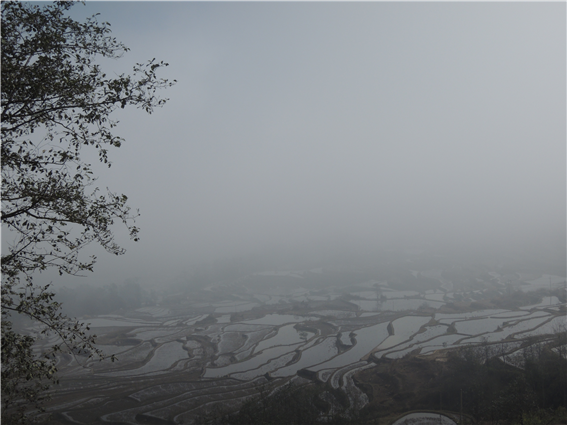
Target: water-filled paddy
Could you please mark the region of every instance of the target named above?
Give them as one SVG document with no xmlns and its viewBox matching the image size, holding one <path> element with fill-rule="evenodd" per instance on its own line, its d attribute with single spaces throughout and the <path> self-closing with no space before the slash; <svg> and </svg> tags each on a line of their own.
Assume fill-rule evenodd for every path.
<svg viewBox="0 0 567 425">
<path fill-rule="evenodd" d="M 224 326 L 221 328 L 223 332 L 243 332 L 241 333 L 259 331 L 259 330 L 271 328 L 271 326 L 267 325 L 256 324 L 244 323 L 231 323 L 231 324 Z"/>
<path fill-rule="evenodd" d="M 271 359 L 268 363 L 256 369 L 244 372 L 232 374 L 231 377 L 236 379 L 247 380 L 252 379 L 256 377 L 261 376 L 267 373 L 272 372 L 283 367 L 290 362 L 291 362 L 296 354 L 294 353 L 290 353 L 276 358 Z"/>
<path fill-rule="evenodd" d="M 493 317 L 512 318 L 518 317 L 522 317 L 530 313 L 526 311 L 506 311 L 506 312 L 494 314 L 490 316 Z"/>
<path fill-rule="evenodd" d="M 488 310 L 481 310 L 463 313 L 449 313 L 451 314 L 443 313 L 435 313 L 435 319 L 440 321 L 441 320 L 446 320 L 450 319 L 457 320 L 466 320 L 476 318 L 492 316 L 502 313 L 510 313 L 510 310 L 498 309 L 492 309 Z"/>
<path fill-rule="evenodd" d="M 425 344 L 418 344 L 422 349 L 420 354 L 430 353 L 437 350 L 447 348 L 453 345 L 458 341 L 464 338 L 464 335 L 452 334 L 447 334 L 449 335 L 444 335 L 433 339 L 429 341 Z"/>
<path fill-rule="evenodd" d="M 557 332 L 565 331 L 567 328 L 567 316 L 560 316 L 554 318 L 548 322 L 541 325 L 535 329 L 529 332 L 529 335 L 536 335 L 553 334 Z M 514 336 L 517 338 L 522 338 L 527 335 L 521 333 Z"/>
<path fill-rule="evenodd" d="M 477 343 L 485 341 L 492 342 L 500 341 L 516 334 L 521 335 L 526 331 L 537 332 L 536 328 L 543 323 L 550 319 L 550 315 L 545 315 L 547 316 L 520 321 L 513 325 L 505 327 L 500 331 L 487 334 L 473 338 L 467 338 L 465 342 L 472 343 Z"/>
<path fill-rule="evenodd" d="M 144 374 L 152 372 L 163 372 L 170 367 L 177 361 L 188 358 L 188 353 L 183 348 L 182 344 L 178 342 L 169 342 L 171 343 L 164 344 L 156 349 L 150 360 L 145 364 L 137 369 L 105 373 L 104 375 L 116 377 L 123 376 L 132 376 Z"/>
<path fill-rule="evenodd" d="M 332 335 L 324 339 L 315 337 L 315 333 L 297 330 L 294 325 L 318 319 L 313 316 L 282 314 L 270 314 L 258 319 L 230 322 L 230 314 L 221 315 L 214 323 L 201 326 L 197 331 L 185 326 L 207 318 L 208 314 L 197 315 L 188 320 L 166 319 L 163 324 L 123 319 L 116 317 L 104 317 L 92 319 L 96 324 L 138 327 L 130 332 L 131 336 L 140 340 L 154 340 L 165 344 L 156 349 L 144 344 L 133 347 L 107 346 L 107 353 L 120 353 L 122 369 L 130 363 L 149 358 L 146 364 L 134 370 L 116 370 L 109 373 L 113 376 L 151 374 L 166 370 L 182 359 L 189 360 L 189 354 L 178 340 L 193 333 L 208 337 L 216 345 L 217 367 L 207 367 L 202 377 L 213 378 L 229 375 L 245 380 L 270 372 L 275 377 L 292 376 L 298 369 L 307 368 L 315 371 L 336 370 L 355 364 L 371 352 L 376 351 L 375 355 L 396 358 L 420 348 L 422 354 L 449 347 L 456 343 L 463 344 L 498 341 L 512 336 L 523 337 L 532 334 L 549 333 L 566 321 L 561 317 L 555 317 L 544 311 L 509 310 L 496 309 L 455 314 L 435 314 L 435 318 L 443 324 L 426 326 L 432 316 L 402 316 L 392 321 L 394 335 L 388 335 L 386 322 L 352 330 L 352 324 L 356 323 L 356 312 L 340 310 L 322 310 L 315 313 L 319 316 L 330 317 L 340 321 L 340 328 L 346 323 L 352 323 L 340 336 Z M 426 302 L 436 304 L 434 300 L 392 297 L 414 295 L 414 291 L 384 291 L 391 296 L 384 302 L 369 299 L 349 300 L 353 304 L 381 306 L 397 303 L 401 309 Z M 206 354 L 203 346 L 198 341 L 186 340 L 185 345 L 192 355 L 201 358 Z M 239 301 L 232 301 L 228 303 L 216 303 L 217 308 L 232 308 L 250 304 Z M 361 318 L 379 320 L 383 312 L 360 313 Z M 372 290 L 353 292 L 361 298 L 377 294 Z M 447 334 L 449 323 L 454 323 L 458 334 Z M 338 337 L 346 350 L 339 355 L 337 346 Z M 154 313 L 152 320 L 164 311 L 148 310 Z M 443 296 L 442 292 L 430 293 L 426 296 Z M 300 357 L 295 363 L 289 364 L 294 357 Z M 551 298 L 536 305 L 555 300 Z M 351 333 L 356 336 L 352 345 Z M 186 363 L 181 362 L 178 367 L 183 368 Z M 424 325 L 425 332 L 418 333 Z M 185 327 L 175 326 L 183 322 Z"/>
<path fill-rule="evenodd" d="M 418 332 L 420 328 L 431 320 L 431 317 L 427 316 L 404 316 L 393 321 L 392 326 L 394 331 L 394 335 L 397 335 L 405 337 L 409 337 Z"/>
<path fill-rule="evenodd" d="M 207 368 L 207 369 L 203 377 L 208 378 L 220 377 L 238 372 L 242 372 L 256 369 L 262 365 L 266 364 L 271 360 L 297 349 L 302 344 L 297 344 L 290 346 L 280 346 L 265 350 L 261 353 L 245 361 L 218 368 Z"/>
<path fill-rule="evenodd" d="M 490 285 L 490 279 L 456 279 L 455 284 L 448 278 L 460 272 L 456 267 L 445 274 L 446 269 L 412 270 L 413 276 L 425 285 L 419 292 L 397 280 L 379 282 L 361 274 L 342 282 L 343 270 L 327 278 L 321 270 L 314 279 L 314 272 L 272 272 L 214 285 L 192 297 L 170 295 L 171 301 L 160 297 L 163 306 L 145 307 L 124 314 L 129 317 L 111 315 L 89 319 L 107 346 L 101 346 L 106 353 L 118 353 L 119 363 L 87 361 L 86 369 L 65 357 L 60 365 L 81 389 L 83 379 L 94 381 L 85 385 L 101 385 L 133 403 L 124 407 L 102 401 L 99 410 L 91 416 L 124 423 L 138 423 L 142 417 L 147 421 L 188 422 L 198 416 L 197 408 L 214 410 L 217 402 L 236 409 L 242 401 L 256 393 L 260 381 L 274 389 L 292 380 L 320 379 L 332 387 L 345 390 L 351 403 L 362 406 L 368 402 L 366 395 L 355 385 L 353 377 L 357 370 L 376 367 L 374 361 L 380 357 L 398 358 L 417 350 L 426 356 L 437 350 L 455 348 L 485 341 L 499 343 L 488 346 L 499 356 L 512 351 L 530 335 L 547 334 L 566 322 L 557 310 L 562 306 L 555 295 L 514 310 L 485 307 L 487 310 L 456 313 L 479 305 L 494 306 L 507 289 L 502 283 L 507 279 L 498 273 L 489 292 L 483 293 L 481 287 Z M 548 276 L 522 274 L 515 285 L 519 287 L 522 281 L 531 281 L 526 287 L 550 286 Z M 80 420 L 70 404 L 64 411 L 69 420 Z M 315 373 L 297 376 L 298 370 L 303 368 Z M 83 396 L 81 403 L 96 402 Z M 130 390 L 114 390 L 119 384 Z M 393 336 L 388 333 L 388 323 L 393 327 Z M 43 345 L 56 340 L 49 338 L 42 341 Z M 416 264 L 408 267 L 424 268 Z"/>
<path fill-rule="evenodd" d="M 239 332 L 225 332 L 220 335 L 220 340 L 217 345 L 218 349 L 218 354 L 224 354 L 234 352 L 241 348 L 245 343 L 247 338 L 246 334 Z"/>
<path fill-rule="evenodd" d="M 353 344 L 350 336 L 350 332 L 342 332 L 338 338 L 340 343 L 344 346 L 352 346 Z"/>
<path fill-rule="evenodd" d="M 471 335 L 477 335 L 483 333 L 496 331 L 498 327 L 501 327 L 507 319 L 505 318 L 483 318 L 479 319 L 460 321 L 456 321 L 454 324 L 457 332 L 459 333 Z"/>
<path fill-rule="evenodd" d="M 297 363 L 291 365 L 275 371 L 272 375 L 281 377 L 286 376 L 294 375 L 299 369 L 308 368 L 319 363 L 321 363 L 337 354 L 338 350 L 336 344 L 336 337 L 329 337 L 320 343 L 301 352 L 301 357 Z"/>
<path fill-rule="evenodd" d="M 354 347 L 330 360 L 315 367 L 309 367 L 310 370 L 318 371 L 323 369 L 343 367 L 347 365 L 358 361 L 369 353 L 383 341 L 388 335 L 387 327 L 389 323 L 382 323 L 376 325 L 360 329 L 355 332 L 356 343 Z"/>
<path fill-rule="evenodd" d="M 169 335 L 176 332 L 176 329 L 167 328 L 159 327 L 153 328 L 139 328 L 132 332 L 128 335 L 137 339 L 144 340 L 149 340 Z"/>
<path fill-rule="evenodd" d="M 315 335 L 310 332 L 300 331 L 295 328 L 293 324 L 289 324 L 279 328 L 276 335 L 269 338 L 265 339 L 259 343 L 255 349 L 255 352 L 259 352 L 268 348 L 278 345 L 290 345 L 304 341 L 309 339 Z"/>
<path fill-rule="evenodd" d="M 272 299 L 271 295 L 255 294 L 254 303 L 241 300 L 207 304 L 217 310 L 216 322 L 197 325 L 197 322 L 208 318 L 209 314 L 191 315 L 189 319 L 182 316 L 172 319 L 170 309 L 148 308 L 137 311 L 151 316 L 149 321 L 126 319 L 115 316 L 107 316 L 91 319 L 92 326 L 102 327 L 125 326 L 131 327 L 130 337 L 145 341 L 152 341 L 164 344 L 156 349 L 143 343 L 135 347 L 107 346 L 106 353 L 120 353 L 121 365 L 108 372 L 114 376 L 151 374 L 167 370 L 180 360 L 189 360 L 189 353 L 196 358 L 205 358 L 207 352 L 200 342 L 185 339 L 193 334 L 208 338 L 214 344 L 218 367 L 206 367 L 203 377 L 212 378 L 228 375 L 245 380 L 270 372 L 275 377 L 293 376 L 299 368 L 307 368 L 316 371 L 348 369 L 374 350 L 377 357 L 397 358 L 419 348 L 423 354 L 461 344 L 478 343 L 484 341 L 495 342 L 511 337 L 522 338 L 528 335 L 551 333 L 566 321 L 540 309 L 558 302 L 556 297 L 544 298 L 541 302 L 516 311 L 496 309 L 450 314 L 438 313 L 433 316 L 440 324 L 427 326 L 432 317 L 407 315 L 392 320 L 394 335 L 388 335 L 386 322 L 360 328 L 356 328 L 357 312 L 335 309 L 314 311 L 312 316 L 274 313 L 255 319 L 231 322 L 231 314 L 218 309 L 247 309 Z M 364 321 L 378 321 L 388 311 L 417 310 L 425 304 L 436 309 L 443 305 L 442 299 L 448 294 L 438 290 L 429 290 L 424 297 L 415 291 L 398 291 L 382 287 L 380 291 L 370 288 L 351 292 L 357 298 L 348 301 L 365 311 L 358 313 Z M 296 329 L 295 324 L 321 320 L 331 320 L 341 333 L 324 338 L 316 338 L 316 334 Z M 313 296 L 304 288 L 293 288 L 287 297 L 304 297 L 308 299 L 330 299 L 329 294 Z M 135 370 L 122 370 L 130 364 L 144 360 L 148 361 Z M 448 326 L 453 323 L 458 333 L 448 334 Z M 337 344 L 340 339 L 344 352 L 339 354 Z M 180 362 L 176 368 L 180 370 L 190 363 Z M 180 340 L 185 341 L 186 352 Z M 351 342 L 351 331 L 355 338 Z M 294 357 L 297 363 L 290 363 Z M 379 294 L 385 298 L 376 298 Z"/>
</svg>

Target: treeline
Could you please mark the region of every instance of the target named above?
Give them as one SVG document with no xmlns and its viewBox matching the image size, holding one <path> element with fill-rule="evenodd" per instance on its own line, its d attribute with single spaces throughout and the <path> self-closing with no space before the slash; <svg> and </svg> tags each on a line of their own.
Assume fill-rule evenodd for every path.
<svg viewBox="0 0 567 425">
<path fill-rule="evenodd" d="M 156 291 L 143 289 L 138 282 L 138 279 L 127 279 L 121 284 L 111 284 L 100 287 L 86 284 L 63 288 L 58 291 L 55 298 L 57 302 L 62 303 L 62 310 L 69 316 L 73 317 L 78 316 L 108 314 L 120 311 L 135 309 L 144 306 L 151 305 L 155 305 L 157 301 Z"/>
<path fill-rule="evenodd" d="M 494 355 L 498 345 L 484 345 L 473 347 L 468 347 L 455 352 L 449 359 L 450 372 L 441 377 L 440 392 L 444 408 L 457 412 L 461 410 L 476 420 L 494 423 L 505 422 L 523 424 L 547 424 L 554 420 L 565 420 L 567 415 L 567 334 L 564 330 L 559 330 L 552 341 L 538 342 L 532 339 L 526 342 L 526 346 L 511 357 Z"/>
<path fill-rule="evenodd" d="M 288 384 L 270 393 L 266 392 L 244 404 L 238 412 L 213 415 L 201 418 L 196 423 L 202 425 L 249 425 L 253 424 L 264 425 L 304 425 L 327 424 L 336 425 L 359 424 L 353 417 L 353 411 L 350 407 L 349 397 L 340 389 L 334 389 L 324 385 L 312 383 L 307 385 Z"/>
</svg>

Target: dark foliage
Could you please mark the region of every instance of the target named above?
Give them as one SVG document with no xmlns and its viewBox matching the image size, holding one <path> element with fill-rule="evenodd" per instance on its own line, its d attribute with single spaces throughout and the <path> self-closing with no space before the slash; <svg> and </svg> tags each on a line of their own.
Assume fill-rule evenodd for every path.
<svg viewBox="0 0 567 425">
<path fill-rule="evenodd" d="M 306 386 L 288 384 L 270 393 L 264 392 L 258 397 L 245 403 L 238 412 L 215 418 L 202 418 L 202 423 L 210 425 L 290 425 L 341 424 L 353 424 L 357 423 L 352 417 L 352 412 L 348 412 L 350 402 L 347 395 L 342 391 L 311 384 Z"/>
<path fill-rule="evenodd" d="M 521 350 L 520 364 L 516 367 L 506 364 L 492 353 L 487 353 L 486 346 L 470 347 L 459 350 L 450 360 L 451 368 L 449 373 L 442 377 L 441 388 L 444 406 L 449 410 L 460 411 L 461 393 L 463 411 L 478 420 L 491 422 L 508 421 L 520 423 L 537 418 L 553 417 L 561 414 L 561 408 L 566 408 L 567 394 L 567 359 L 550 349 L 565 337 L 564 333 L 558 332 L 555 336 L 556 340 L 546 344 L 530 341 L 530 345 Z"/>
<path fill-rule="evenodd" d="M 98 22 L 96 16 L 79 23 L 65 15 L 74 2 L 35 5 L 26 2 L 6 1 L 1 6 L 2 65 L 1 86 L 2 231 L 5 240 L 10 242 L 1 257 L 2 285 L 2 423 L 25 422 L 31 412 L 40 410 L 44 389 L 56 381 L 55 354 L 62 350 L 98 356 L 103 354 L 93 346 L 94 337 L 87 333 L 88 327 L 63 315 L 50 286 L 39 287 L 33 284 L 33 274 L 50 269 L 73 275 L 92 270 L 96 258 L 82 259 L 79 254 L 85 246 L 94 241 L 116 256 L 125 252 L 114 240 L 113 225 L 117 222 L 126 225 L 132 239 L 138 240 L 138 229 L 133 223 L 137 214 L 127 204 L 127 196 L 96 188 L 91 165 L 82 160 L 81 151 L 85 148 L 95 149 L 101 162 L 110 166 L 107 147 L 119 147 L 123 141 L 112 132 L 117 123 L 109 117 L 115 109 L 135 106 L 149 113 L 166 101 L 155 96 L 157 91 L 172 84 L 157 77 L 156 72 L 166 64 L 152 61 L 134 66 L 133 74 L 108 78 L 97 63 L 98 57 L 119 58 L 129 49 L 110 36 L 110 24 Z M 55 333 L 60 341 L 40 357 L 32 355 L 33 336 L 19 334 L 12 325 L 21 315 L 44 326 L 42 333 Z"/>
</svg>

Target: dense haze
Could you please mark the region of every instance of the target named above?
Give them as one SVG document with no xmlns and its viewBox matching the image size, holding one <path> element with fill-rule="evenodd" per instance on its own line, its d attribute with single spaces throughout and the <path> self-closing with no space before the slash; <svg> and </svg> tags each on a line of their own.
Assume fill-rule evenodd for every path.
<svg viewBox="0 0 567 425">
<path fill-rule="evenodd" d="M 170 279 L 205 261 L 273 253 L 322 258 L 365 257 L 370 261 L 379 248 L 425 248 L 433 251 L 537 256 L 554 262 L 565 263 L 566 203 L 566 9 L 565 3 L 299 3 L 89 2 L 71 9 L 75 18 L 100 13 L 99 20 L 111 22 L 114 35 L 132 49 L 121 60 L 104 64 L 109 71 L 129 72 L 132 64 L 156 57 L 171 64 L 162 75 L 179 82 L 162 95 L 171 101 L 149 117 L 141 111 L 122 112 L 117 133 L 126 139 L 122 148 L 111 151 L 112 168 L 96 167 L 100 185 L 128 195 L 132 206 L 140 209 L 141 242 L 134 243 L 117 227 L 118 241 L 129 251 L 116 258 L 95 249 L 100 261 L 85 282 L 111 283 L 138 276 L 145 285 Z"/>
</svg>

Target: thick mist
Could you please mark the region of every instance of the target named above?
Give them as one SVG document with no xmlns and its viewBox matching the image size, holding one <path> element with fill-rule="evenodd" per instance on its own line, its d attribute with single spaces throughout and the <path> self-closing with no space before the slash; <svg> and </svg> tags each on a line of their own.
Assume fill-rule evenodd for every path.
<svg viewBox="0 0 567 425">
<path fill-rule="evenodd" d="M 273 258 L 263 263 L 283 268 L 304 262 L 307 267 L 336 262 L 373 264 L 385 249 L 418 249 L 485 260 L 509 256 L 552 263 L 559 269 L 565 264 L 566 172 L 566 42 L 565 3 L 281 3 L 95 2 L 73 8 L 76 17 L 100 12 L 99 19 L 111 22 L 114 35 L 132 49 L 122 60 L 103 64 L 111 71 L 128 72 L 132 64 L 156 57 L 170 64 L 163 76 L 179 82 L 162 95 L 171 99 L 164 108 L 147 117 L 142 111 L 119 114 L 118 134 L 127 140 L 120 149 L 111 151 L 112 168 L 97 167 L 100 185 L 128 195 L 132 206 L 140 209 L 141 242 L 131 242 L 119 227 L 117 237 L 128 253 L 116 258 L 92 248 L 100 259 L 94 273 L 83 281 L 107 283 L 138 277 L 143 284 L 159 284 L 181 275 L 201 263 L 230 258 Z M 74 279 L 46 275 L 42 278 L 66 284 Z"/>
</svg>

